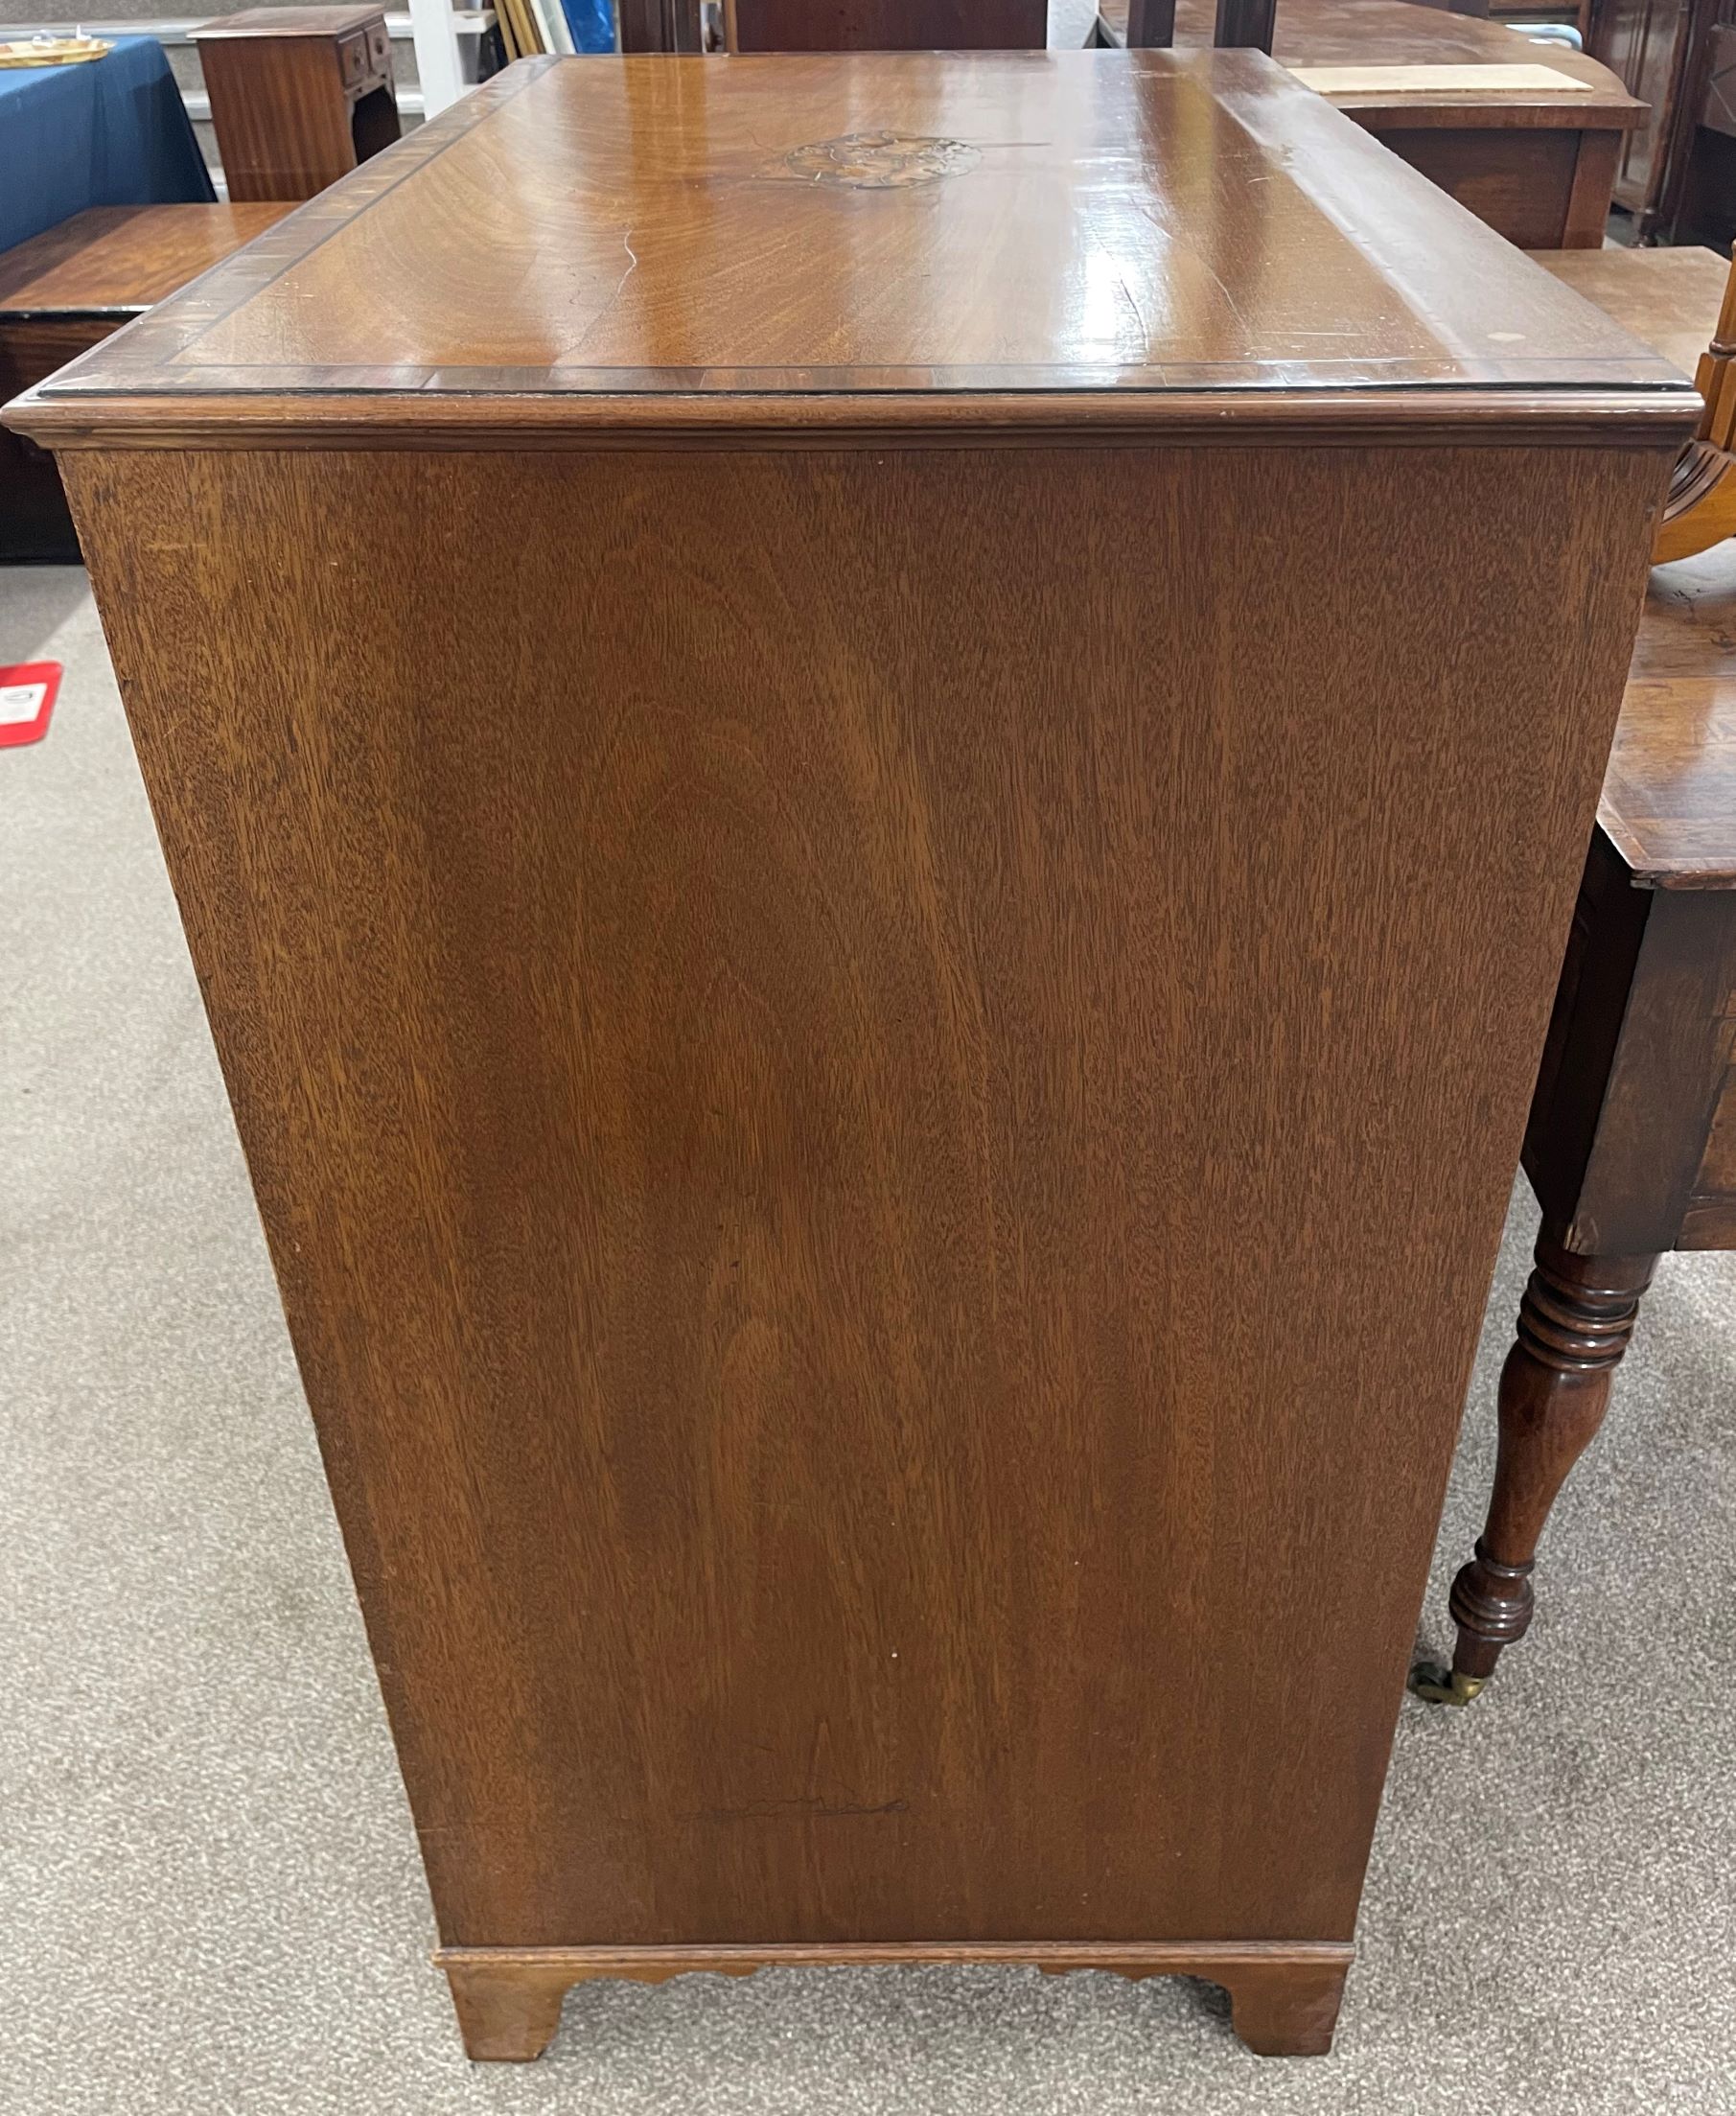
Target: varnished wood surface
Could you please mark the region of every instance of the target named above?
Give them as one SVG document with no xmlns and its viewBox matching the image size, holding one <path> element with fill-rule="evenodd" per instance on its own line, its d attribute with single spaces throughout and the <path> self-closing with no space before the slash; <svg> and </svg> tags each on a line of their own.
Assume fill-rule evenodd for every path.
<svg viewBox="0 0 1736 2116">
<path fill-rule="evenodd" d="M 66 459 L 110 639 L 325 1449 L 448 1945 L 1348 1941 L 1490 1268 L 1631 637 L 1651 518 L 1670 451 L 1476 447 L 1459 446 L 580 453 L 76 453 Z M 513 551 L 515 596 L 481 624 L 449 584 L 479 548 Z"/>
<path fill-rule="evenodd" d="M 1500 23 L 1400 0 L 1279 0 L 1273 56 L 1283 65 L 1542 64 L 1582 81 L 1593 92 L 1584 97 L 1507 91 L 1485 99 L 1489 124 L 1504 128 L 1632 128 L 1645 110 L 1609 68 L 1563 48 L 1530 45 Z M 1480 102 L 1474 91 L 1433 91 L 1418 94 L 1362 90 L 1334 93 L 1330 99 L 1340 107 L 1395 125 L 1465 124 L 1467 112 Z M 1200 48 L 1212 44 L 1217 0 L 1176 0 L 1175 39 L 1178 47 Z M 1099 17 L 1114 41 L 1124 42 L 1128 0 L 1099 0 Z"/>
<path fill-rule="evenodd" d="M 836 447 L 1038 448 L 1076 442 L 1156 445 L 1197 441 L 1205 433 L 1226 450 L 1311 444 L 1430 448 L 1461 438 L 1470 423 L 1488 445 L 1654 447 L 1688 436 L 1700 404 L 1692 395 L 1586 388 L 1370 389 L 1142 391 L 849 394 L 525 396 L 492 403 L 478 398 L 405 395 L 376 403 L 335 395 L 102 397 L 31 391 L 0 410 L 5 425 L 51 442 L 57 452 L 116 445 L 159 451 L 242 448 L 488 452 L 740 448 L 747 437 L 771 448 Z"/>
<path fill-rule="evenodd" d="M 1612 248 L 1534 252 L 1535 262 L 1658 352 L 1686 376 L 1692 377 L 1715 334 L 1730 271 L 1729 260 L 1705 247 L 1686 246 L 1675 248 Z"/>
<path fill-rule="evenodd" d="M 458 399 L 464 420 L 515 422 L 527 399 L 549 398 L 555 421 L 691 421 L 697 398 L 744 428 L 813 420 L 845 398 L 855 423 L 934 417 L 937 398 L 957 394 L 964 421 L 996 423 L 1013 391 L 1112 395 L 1122 419 L 1159 398 L 1219 390 L 1315 404 L 1330 421 L 1335 392 L 1384 395 L 1390 419 L 1439 423 L 1445 386 L 1501 384 L 1510 409 L 1525 387 L 1580 420 L 1579 390 L 1627 391 L 1631 416 L 1679 425 L 1685 401 L 1666 365 L 1550 281 L 1259 54 L 1230 52 L 540 60 L 510 69 L 112 346 L 60 377 L 23 416 L 42 432 L 102 418 L 129 430 L 164 421 L 158 398 L 305 398 L 326 426 L 386 427 L 406 400 Z M 219 408 L 198 416 L 220 438 L 235 415 Z"/>
<path fill-rule="evenodd" d="M 0 255 L 0 320 L 24 315 L 125 315 L 152 306 L 281 220 L 291 208 L 286 204 L 186 204 L 92 208 Z"/>
</svg>

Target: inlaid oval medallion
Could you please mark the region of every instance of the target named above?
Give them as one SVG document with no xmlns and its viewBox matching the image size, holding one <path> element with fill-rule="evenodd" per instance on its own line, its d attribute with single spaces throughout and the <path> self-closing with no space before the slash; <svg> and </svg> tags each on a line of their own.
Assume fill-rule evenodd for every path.
<svg viewBox="0 0 1736 2116">
<path fill-rule="evenodd" d="M 897 188 L 936 181 L 961 173 L 979 160 L 978 150 L 956 140 L 876 131 L 849 135 L 798 147 L 784 158 L 789 170 L 813 181 L 851 188 Z"/>
</svg>

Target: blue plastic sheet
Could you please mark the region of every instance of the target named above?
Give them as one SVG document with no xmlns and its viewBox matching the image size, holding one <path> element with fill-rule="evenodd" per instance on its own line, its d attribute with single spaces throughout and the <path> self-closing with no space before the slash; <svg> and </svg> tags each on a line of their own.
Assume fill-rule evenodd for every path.
<svg viewBox="0 0 1736 2116">
<path fill-rule="evenodd" d="M 562 0 L 563 9 L 576 50 L 582 53 L 607 53 L 615 49 L 615 35 L 613 9 L 609 0 Z"/>
<path fill-rule="evenodd" d="M 162 46 L 152 37 L 125 37 L 101 60 L 70 65 L 0 71 L 0 249 L 9 248 L 91 206 L 214 201 L 215 192 Z"/>
</svg>

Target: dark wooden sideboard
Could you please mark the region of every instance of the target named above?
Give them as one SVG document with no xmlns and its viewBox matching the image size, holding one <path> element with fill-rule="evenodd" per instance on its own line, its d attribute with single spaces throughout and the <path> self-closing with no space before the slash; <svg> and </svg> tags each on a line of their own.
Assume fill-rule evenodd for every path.
<svg viewBox="0 0 1736 2116">
<path fill-rule="evenodd" d="M 1706 36 L 1718 11 L 1717 0 L 1588 0 L 1586 22 L 1587 52 L 1612 69 L 1647 108 L 1643 121 L 1629 133 L 1620 157 L 1615 187 L 1615 200 L 1639 218 L 1641 234 L 1650 234 L 1661 217 L 1671 216 L 1679 198 L 1693 119 L 1694 88 L 1702 69 Z"/>
<path fill-rule="evenodd" d="M 1424 1692 L 1468 1701 L 1532 1623 L 1538 1546 L 1562 1485 L 1598 1431 L 1661 1252 L 1736 1248 L 1736 545 L 1726 544 L 1655 572 L 1573 927 L 1525 1145 L 1524 1165 L 1544 1214 L 1536 1258 L 1499 1389 L 1500 1456 L 1489 1520 L 1449 1597 L 1458 1634 L 1450 1677 L 1424 1675 Z"/>
<path fill-rule="evenodd" d="M 631 54 L 658 52 L 697 54 L 703 50 L 704 21 L 700 0 L 617 0 L 617 25 L 621 51 Z"/>
<path fill-rule="evenodd" d="M 955 49 L 1042 49 L 1049 38 L 1049 0 L 725 0 L 725 28 L 729 51 L 744 53 L 841 50 Z"/>
<path fill-rule="evenodd" d="M 1523 1163 L 1544 1215 L 1535 1264 L 1499 1388 L 1500 1455 L 1489 1517 L 1473 1556 L 1455 1580 L 1450 1606 L 1459 1630 L 1452 1671 L 1418 1670 L 1423 1692 L 1469 1702 L 1531 1623 L 1538 1546 L 1562 1484 L 1598 1430 L 1661 1252 L 1736 1246 L 1736 542 L 1654 570 L 1530 1116 Z M 1706 250 L 1673 249 L 1540 258 L 1544 267 L 1691 373 L 1718 325 L 1731 266 Z"/>
<path fill-rule="evenodd" d="M 289 206 L 197 204 L 89 208 L 0 256 L 0 403 L 41 382 L 281 219 Z M 53 458 L 23 436 L 0 430 L 0 563 L 27 560 L 77 564 L 81 554 Z"/>
<path fill-rule="evenodd" d="M 1698 407 L 1681 380 L 1258 54 L 539 60 L 512 68 L 259 244 L 232 270 L 35 391 L 8 416 L 60 453 L 262 1211 L 397 1738 L 466 2044 L 478 2058 L 536 2056 L 575 1983 L 799 1963 L 1006 1961 L 1215 1978 L 1256 2050 L 1328 2047 L 1469 1370 L 1668 469 Z M 515 591 L 477 621 L 475 551 L 498 554 Z"/>
<path fill-rule="evenodd" d="M 1599 247 L 1604 238 L 1620 156 L 1646 108 L 1609 68 L 1569 50 L 1528 43 L 1502 24 L 1400 0 L 1283 0 L 1277 11 L 1274 56 L 1287 67 L 1345 66 L 1488 68 L 1537 65 L 1585 83 L 1583 96 L 1537 90 L 1387 86 L 1328 91 L 1334 105 L 1510 241 L 1527 248 Z M 1213 43 L 1217 0 L 1176 0 L 1173 34 L 1177 46 L 1196 49 Z M 1099 19 L 1109 42 L 1126 42 L 1130 0 L 1100 0 Z"/>
</svg>

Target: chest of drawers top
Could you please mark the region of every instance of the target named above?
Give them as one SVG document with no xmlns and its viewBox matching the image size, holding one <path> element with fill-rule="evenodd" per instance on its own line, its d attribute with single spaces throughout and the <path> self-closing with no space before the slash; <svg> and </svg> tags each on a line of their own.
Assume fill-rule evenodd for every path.
<svg viewBox="0 0 1736 2116">
<path fill-rule="evenodd" d="M 26 418 L 56 446 L 163 426 L 220 439 L 364 430 L 379 446 L 440 429 L 811 428 L 842 423 L 993 428 L 1151 421 L 1218 427 L 1244 398 L 1273 417 L 1329 424 L 1515 417 L 1680 426 L 1687 393 L 1667 364 L 1534 267 L 1261 54 L 1169 52 L 538 60 L 515 66 L 42 391 Z"/>
</svg>

